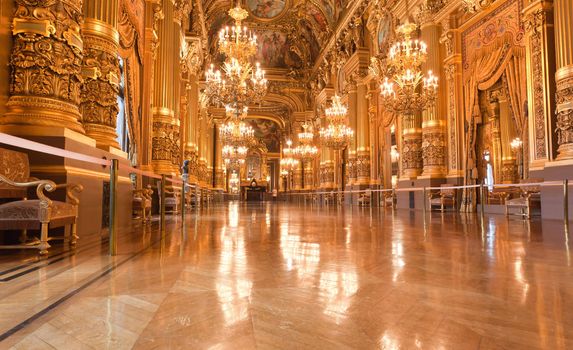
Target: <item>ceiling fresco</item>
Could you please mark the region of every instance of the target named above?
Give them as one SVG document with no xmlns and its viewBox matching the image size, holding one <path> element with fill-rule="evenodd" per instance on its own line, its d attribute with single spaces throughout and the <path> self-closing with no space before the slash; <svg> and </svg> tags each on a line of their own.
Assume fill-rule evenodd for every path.
<svg viewBox="0 0 573 350">
<path fill-rule="evenodd" d="M 257 118 L 255 119 L 247 119 L 247 121 L 253 128 L 255 132 L 255 136 L 257 140 L 265 145 L 268 152 L 271 153 L 280 153 L 280 145 L 282 137 L 282 131 L 279 125 L 275 121 L 267 119 Z"/>
<path fill-rule="evenodd" d="M 250 16 L 243 23 L 258 36 L 258 51 L 255 58 L 267 72 L 267 77 L 270 81 L 268 94 L 263 103 L 257 107 L 258 115 L 281 119 L 285 125 L 281 126 L 267 119 L 249 119 L 257 131 L 257 137 L 263 140 L 269 152 L 280 152 L 280 145 L 284 132 L 290 128 L 293 113 L 308 111 L 311 107 L 311 100 L 308 94 L 308 77 L 326 44 L 334 32 L 338 21 L 351 2 L 350 0 L 240 0 L 241 6 L 247 10 Z M 205 63 L 207 65 L 214 64 L 218 66 L 224 61 L 224 57 L 218 52 L 218 32 L 225 26 L 233 25 L 233 21 L 228 14 L 229 9 L 236 6 L 237 1 L 221 0 L 197 0 L 199 8 L 195 16 L 202 15 L 203 29 L 196 24 L 191 28 L 197 33 L 204 29 L 206 39 L 203 47 L 207 53 Z M 255 105 L 250 109 L 255 111 Z"/>
</svg>

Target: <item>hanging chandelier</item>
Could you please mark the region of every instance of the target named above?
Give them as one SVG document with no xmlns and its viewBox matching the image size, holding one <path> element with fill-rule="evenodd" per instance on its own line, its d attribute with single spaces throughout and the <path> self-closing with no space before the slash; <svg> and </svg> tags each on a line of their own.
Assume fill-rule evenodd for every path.
<svg viewBox="0 0 573 350">
<path fill-rule="evenodd" d="M 432 106 L 436 99 L 438 83 L 438 79 L 430 70 L 425 78 L 422 72 L 422 65 L 427 59 L 427 45 L 423 41 L 412 38 L 412 34 L 417 30 L 417 24 L 407 22 L 397 28 L 396 32 L 402 37 L 402 41 L 397 41 L 389 50 L 387 61 L 387 71 L 391 76 L 385 77 L 380 87 L 384 107 L 387 111 L 413 119 L 414 114 Z M 373 69 L 379 74 L 381 74 L 379 70 Z"/>
<path fill-rule="evenodd" d="M 222 157 L 224 161 L 225 165 L 227 169 L 239 169 L 245 162 L 248 152 L 248 148 L 243 146 L 239 146 L 225 145 L 222 149 Z"/>
<path fill-rule="evenodd" d="M 219 52 L 225 56 L 222 71 L 216 70 L 212 63 L 206 74 L 206 87 L 205 92 L 212 103 L 223 105 L 230 105 L 239 109 L 252 103 L 260 101 L 267 92 L 267 81 L 264 70 L 261 69 L 260 64 L 256 63 L 254 67 L 251 62 L 257 51 L 257 36 L 248 30 L 246 26 L 242 26 L 242 21 L 248 17 L 248 12 L 238 5 L 227 13 L 235 20 L 234 26 L 222 28 L 220 32 L 218 46 Z"/>
<path fill-rule="evenodd" d="M 283 158 L 281 158 L 280 165 L 281 169 L 281 173 L 286 174 L 291 171 L 293 171 L 297 168 L 299 164 L 299 160 L 294 157 L 295 152 L 292 146 L 292 141 L 287 139 L 286 143 L 287 147 L 283 148 Z"/>
<path fill-rule="evenodd" d="M 219 127 L 219 133 L 220 139 L 223 144 L 233 146 L 241 146 L 248 147 L 255 143 L 254 129 L 243 121 L 248 114 L 248 107 L 244 107 L 240 115 L 238 110 L 229 106 L 226 106 L 227 121 Z"/>
<path fill-rule="evenodd" d="M 299 144 L 294 150 L 294 156 L 302 161 L 309 161 L 315 158 L 318 154 L 318 148 L 313 144 L 314 140 L 314 133 L 311 131 L 309 131 L 310 126 L 305 122 L 302 126 L 304 132 L 298 133 Z"/>
<path fill-rule="evenodd" d="M 326 128 L 321 128 L 319 133 L 322 144 L 327 147 L 337 150 L 345 148 L 351 141 L 354 135 L 354 131 L 348 126 L 346 124 L 347 107 L 343 105 L 339 96 L 335 94 L 335 95 L 332 99 L 332 105 L 324 111 L 329 124 Z"/>
</svg>

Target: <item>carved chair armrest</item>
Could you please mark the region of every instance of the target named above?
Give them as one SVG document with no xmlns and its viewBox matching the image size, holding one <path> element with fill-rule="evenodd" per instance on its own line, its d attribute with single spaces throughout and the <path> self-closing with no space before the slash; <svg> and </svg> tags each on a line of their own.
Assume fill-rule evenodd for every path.
<svg viewBox="0 0 573 350">
<path fill-rule="evenodd" d="M 428 199 L 441 198 L 442 196 L 443 195 L 439 192 L 428 192 L 427 195 L 427 197 Z"/>
<path fill-rule="evenodd" d="M 84 190 L 83 186 L 79 184 L 70 183 L 68 184 L 58 184 L 56 187 L 57 189 L 64 188 L 66 189 L 66 195 L 69 200 L 72 204 L 76 206 L 79 205 L 79 198 L 76 196 Z"/>
<path fill-rule="evenodd" d="M 52 202 L 46 195 L 43 191 L 51 192 L 55 191 L 57 187 L 53 181 L 49 180 L 38 180 L 27 182 L 19 183 L 11 180 L 0 174 L 0 183 L 6 183 L 11 186 L 23 188 L 36 186 L 36 192 L 37 196 L 40 201 L 40 205 L 44 207 L 51 207 Z"/>
</svg>

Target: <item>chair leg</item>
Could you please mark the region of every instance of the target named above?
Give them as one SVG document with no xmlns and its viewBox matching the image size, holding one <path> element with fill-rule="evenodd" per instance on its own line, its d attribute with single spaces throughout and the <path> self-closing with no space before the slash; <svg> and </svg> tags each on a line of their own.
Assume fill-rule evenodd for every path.
<svg viewBox="0 0 573 350">
<path fill-rule="evenodd" d="M 44 255 L 48 254 L 48 248 L 50 248 L 50 246 L 48 242 L 48 223 L 43 222 L 41 225 L 41 230 L 40 243 L 38 247 L 38 248 L 40 250 L 39 255 Z"/>
<path fill-rule="evenodd" d="M 79 237 L 77 234 L 77 224 L 75 221 L 72 225 L 71 223 L 71 237 L 70 244 L 71 246 L 75 246 L 77 244 L 77 240 Z"/>
</svg>

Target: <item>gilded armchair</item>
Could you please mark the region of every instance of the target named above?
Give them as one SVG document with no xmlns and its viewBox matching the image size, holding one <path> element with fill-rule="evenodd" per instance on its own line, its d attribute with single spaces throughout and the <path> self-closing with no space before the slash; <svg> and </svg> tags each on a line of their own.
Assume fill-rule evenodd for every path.
<svg viewBox="0 0 573 350">
<path fill-rule="evenodd" d="M 449 188 L 452 186 L 449 184 L 442 184 L 440 190 L 436 192 L 432 192 L 428 193 L 428 198 L 430 206 L 430 210 L 433 207 L 439 207 L 440 211 L 444 211 L 446 206 L 451 206 L 454 210 L 456 207 L 456 192 L 454 188 Z"/>
<path fill-rule="evenodd" d="M 68 184 L 57 185 L 51 180 L 40 180 L 29 177 L 29 166 L 27 154 L 4 149 L 0 149 L 0 183 L 2 198 L 11 200 L 0 205 L 0 230 L 20 230 L 20 244 L 6 245 L 1 245 L 0 248 L 7 249 L 36 248 L 42 256 L 47 254 L 50 247 L 49 241 L 55 239 L 62 239 L 62 237 L 49 237 L 49 229 L 64 226 L 70 226 L 69 244 L 75 245 L 78 238 L 76 225 L 77 221 L 79 200 L 77 196 L 83 189 L 82 185 Z M 51 192 L 62 188 L 66 189 L 67 202 L 54 201 L 46 196 L 46 192 Z M 27 189 L 31 187 L 36 187 L 36 193 L 37 199 L 27 199 Z M 27 230 L 40 230 L 40 238 L 29 239 Z"/>
<path fill-rule="evenodd" d="M 153 191 L 150 185 L 148 185 L 147 188 L 137 189 L 133 191 L 133 212 L 135 217 L 140 217 L 143 222 L 147 222 L 151 220 L 152 198 Z"/>
</svg>

